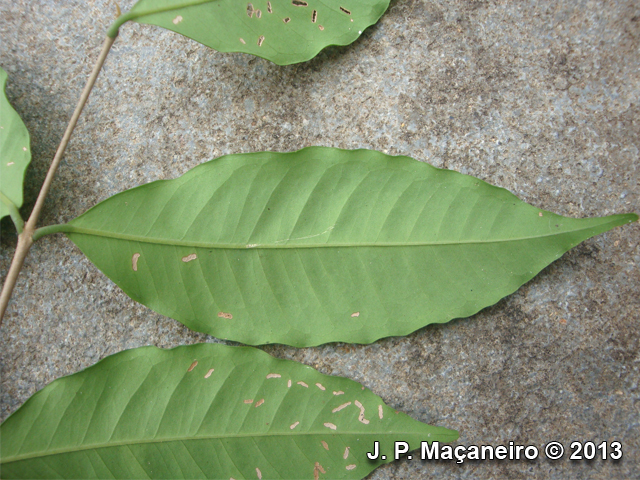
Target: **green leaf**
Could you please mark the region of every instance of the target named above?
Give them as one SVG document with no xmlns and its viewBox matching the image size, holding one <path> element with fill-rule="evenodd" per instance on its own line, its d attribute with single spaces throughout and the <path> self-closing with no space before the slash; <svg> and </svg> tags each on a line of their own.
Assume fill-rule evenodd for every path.
<svg viewBox="0 0 640 480">
<path fill-rule="evenodd" d="M 118 353 L 79 373 L 57 380 L 33 396 L 0 427 L 3 478 L 214 478 L 228 479 L 325 478 L 362 478 L 378 466 L 393 459 L 393 441 L 407 441 L 414 450 L 423 441 L 449 442 L 458 438 L 457 432 L 421 423 L 384 405 L 380 398 L 352 380 L 324 375 L 311 368 L 291 361 L 276 359 L 257 349 L 209 344 L 200 344 L 167 350 L 145 347 Z M 365 452 L 373 452 L 374 441 L 380 442 L 380 453 L 386 455 L 387 461 L 369 461 Z"/>
<path fill-rule="evenodd" d="M 122 24 L 129 20 L 159 26 L 176 32 L 222 52 L 244 52 L 264 58 L 280 65 L 286 65 L 305 61 L 314 57 L 324 48 L 330 45 L 347 45 L 355 41 L 367 27 L 377 22 L 388 7 L 390 0 L 254 0 L 250 2 L 234 0 L 139 0 L 132 10 L 118 19 L 108 32 L 113 38 Z"/>
<path fill-rule="evenodd" d="M 31 160 L 29 134 L 24 124 L 17 113 L 12 107 L 7 98 L 5 92 L 7 73 L 0 67 L 0 208 L 0 218 L 11 215 L 19 231 L 22 227 L 22 221 L 18 212 L 23 203 L 23 186 L 26 170 Z"/>
<path fill-rule="evenodd" d="M 565 218 L 527 205 L 505 190 L 453 171 L 441 170 L 407 157 L 393 157 L 367 150 L 348 151 L 313 146 L 293 153 L 258 153 L 226 156 L 199 166 L 178 179 L 154 182 L 113 196 L 66 225 L 53 228 L 66 233 L 94 263 L 135 300 L 198 331 L 248 344 L 282 343 L 301 347 L 336 341 L 367 343 L 387 336 L 407 334 L 425 325 L 469 316 L 507 296 L 572 247 L 589 237 L 638 219 L 634 214 L 588 219 Z"/>
</svg>

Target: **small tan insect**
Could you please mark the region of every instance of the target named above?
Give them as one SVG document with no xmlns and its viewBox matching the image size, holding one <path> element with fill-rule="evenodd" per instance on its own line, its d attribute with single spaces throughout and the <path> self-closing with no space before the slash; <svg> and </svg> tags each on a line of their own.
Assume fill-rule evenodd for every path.
<svg viewBox="0 0 640 480">
<path fill-rule="evenodd" d="M 239 38 L 239 39 L 241 43 L 246 45 L 246 41 L 242 38 Z"/>
<path fill-rule="evenodd" d="M 321 383 L 317 383 L 315 384 L 320 390 L 325 391 L 326 389 Z"/>
<path fill-rule="evenodd" d="M 361 423 L 365 424 L 369 424 L 371 422 L 364 417 L 365 411 L 365 409 L 363 405 L 357 400 L 355 400 L 354 404 L 360 409 L 360 413 L 358 419 Z"/>
<path fill-rule="evenodd" d="M 302 386 L 306 388 L 308 388 L 308 385 L 304 382 L 301 381 L 297 382 L 297 384 Z"/>
<path fill-rule="evenodd" d="M 263 42 L 264 42 L 265 38 L 262 34 L 258 39 L 257 45 L 260 46 L 262 46 Z"/>
<path fill-rule="evenodd" d="M 212 368 L 210 369 L 209 369 L 207 373 L 206 373 L 204 377 L 205 379 L 210 377 L 214 371 L 214 369 Z"/>
<path fill-rule="evenodd" d="M 324 29 L 325 28 L 321 25 L 318 26 L 319 30 L 323 31 Z"/>
<path fill-rule="evenodd" d="M 360 316 L 360 312 L 355 312 L 351 314 L 351 317 L 358 317 Z"/>
<path fill-rule="evenodd" d="M 172 23 L 175 25 L 176 25 L 182 22 L 183 21 L 183 17 L 179 15 L 173 19 Z"/>
<path fill-rule="evenodd" d="M 337 407 L 332 410 L 332 413 L 335 413 L 351 405 L 351 402 L 347 402 Z"/>
<path fill-rule="evenodd" d="M 288 383 L 287 385 L 289 389 L 290 388 L 292 384 L 292 382 L 289 378 Z"/>
<path fill-rule="evenodd" d="M 262 474 L 259 468 L 256 468 L 256 470 L 257 476 L 259 480 L 262 480 Z"/>
<path fill-rule="evenodd" d="M 251 404 L 253 403 L 253 399 L 245 399 L 244 402 L 244 404 Z"/>
<path fill-rule="evenodd" d="M 290 424 L 290 429 L 292 430 L 296 428 L 299 424 L 301 422 L 297 421 L 296 422 L 291 425 Z"/>
<path fill-rule="evenodd" d="M 256 402 L 255 406 L 256 408 L 262 405 L 263 403 L 264 405 L 264 399 L 261 399 L 257 402 Z"/>
<path fill-rule="evenodd" d="M 197 255 L 194 253 L 183 257 L 182 256 L 182 261 L 186 263 L 190 262 L 196 259 L 197 259 Z"/>
<path fill-rule="evenodd" d="M 324 423 L 324 426 L 333 430 L 337 430 L 337 426 L 335 424 L 327 422 L 328 423 Z"/>
<path fill-rule="evenodd" d="M 217 313 L 218 317 L 228 319 L 232 319 L 233 317 L 234 316 L 230 313 L 222 312 Z"/>
<path fill-rule="evenodd" d="M 266 376 L 267 379 L 276 378 L 281 378 L 281 375 L 276 373 L 271 373 Z"/>
<path fill-rule="evenodd" d="M 338 396 L 338 395 L 342 395 L 345 393 L 342 391 L 333 391 L 333 395 Z"/>
<path fill-rule="evenodd" d="M 346 448 L 343 455 L 343 459 L 347 459 L 349 455 L 350 447 L 346 447 Z"/>
<path fill-rule="evenodd" d="M 381 405 L 379 405 L 378 408 L 379 419 L 383 419 L 384 414 L 383 413 L 383 406 Z"/>
<path fill-rule="evenodd" d="M 321 443 L 324 449 L 328 451 L 329 449 L 329 447 L 326 441 L 321 441 Z"/>
<path fill-rule="evenodd" d="M 141 256 L 140 253 L 134 253 L 132 257 L 132 267 L 133 271 L 138 271 L 138 260 L 140 257 Z"/>
<path fill-rule="evenodd" d="M 354 464 L 350 464 L 345 467 L 347 471 L 348 470 L 352 470 L 356 468 L 356 465 Z"/>
<path fill-rule="evenodd" d="M 190 372 L 197 366 L 198 362 L 197 360 L 193 362 L 188 369 L 187 372 Z"/>
</svg>

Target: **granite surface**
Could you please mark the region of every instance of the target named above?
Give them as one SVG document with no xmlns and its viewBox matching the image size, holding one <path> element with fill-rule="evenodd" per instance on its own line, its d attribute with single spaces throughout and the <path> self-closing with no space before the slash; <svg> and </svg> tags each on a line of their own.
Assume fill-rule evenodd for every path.
<svg viewBox="0 0 640 480">
<path fill-rule="evenodd" d="M 640 5 L 634 1 L 560 1 L 395 0 L 385 16 L 352 46 L 328 48 L 308 63 L 282 67 L 242 54 L 221 54 L 175 34 L 151 26 L 124 25 L 75 133 L 41 217 L 40 226 L 68 221 L 114 193 L 157 179 L 173 178 L 220 154 L 265 150 L 290 151 L 310 145 L 375 149 L 467 173 L 508 189 L 534 206 L 565 215 L 581 217 L 640 211 L 640 104 Z M 378 469 L 369 478 L 628 479 L 640 472 L 640 225 L 634 223 L 593 238 L 570 251 L 514 294 L 474 316 L 367 345 L 332 344 L 304 350 L 272 345 L 264 351 L 311 365 L 326 373 L 346 376 L 363 383 L 391 405 L 419 420 L 460 430 L 459 445 L 515 443 L 542 447 L 549 441 L 620 441 L 625 455 L 621 461 L 553 461 L 542 458 L 532 461 L 441 462 L 402 461 Z M 213 340 L 131 301 L 61 234 L 39 240 L 29 255 L 0 332 L 1 418 L 6 418 L 32 394 L 56 378 L 73 373 L 123 349 L 151 344 L 163 347 Z M 27 176 L 24 215 L 29 213 L 50 161 L 115 13 L 114 3 L 106 0 L 5 0 L 0 3 L 0 65 L 9 73 L 8 96 L 31 132 L 33 161 Z M 3 220 L 0 271 L 4 278 L 17 241 L 12 224 Z"/>
</svg>

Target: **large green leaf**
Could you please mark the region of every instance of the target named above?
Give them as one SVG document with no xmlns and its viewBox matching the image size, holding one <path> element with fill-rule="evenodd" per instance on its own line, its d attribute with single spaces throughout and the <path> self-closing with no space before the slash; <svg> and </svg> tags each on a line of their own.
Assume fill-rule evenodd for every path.
<svg viewBox="0 0 640 480">
<path fill-rule="evenodd" d="M 21 223 L 17 210 L 23 205 L 23 185 L 26 171 L 31 159 L 29 134 L 24 124 L 7 99 L 5 93 L 7 73 L 0 67 L 0 218 L 10 215 L 14 218 L 14 222 Z"/>
<path fill-rule="evenodd" d="M 457 438 L 457 432 L 421 423 L 384 405 L 381 399 L 354 381 L 321 374 L 313 369 L 291 361 L 276 359 L 257 349 L 209 344 L 202 344 L 168 350 L 146 347 L 116 354 L 77 374 L 57 380 L 38 393 L 1 425 L 2 478 L 248 478 L 310 478 L 361 478 L 381 464 L 391 461 L 394 441 L 407 441 L 414 450 L 423 441 L 449 442 Z M 369 461 L 365 452 L 373 452 L 374 441 L 380 442 L 380 453 L 386 456 L 386 461 Z"/>
<path fill-rule="evenodd" d="M 134 299 L 199 331 L 249 344 L 283 343 L 301 347 L 335 341 L 367 343 L 386 336 L 407 334 L 427 324 L 471 315 L 507 296 L 574 245 L 594 235 L 637 219 L 634 214 L 588 219 L 565 218 L 527 205 L 505 190 L 453 171 L 441 170 L 407 157 L 393 157 L 367 150 L 348 151 L 313 146 L 294 153 L 260 153 L 226 156 L 199 166 L 178 179 L 151 183 L 116 195 L 67 224 L 53 229 L 65 232 L 94 263 Z"/>
<path fill-rule="evenodd" d="M 354 42 L 367 27 L 375 23 L 388 8 L 389 0 L 251 0 L 251 2 L 235 0 L 139 0 L 131 11 L 121 17 L 111 28 L 109 34 L 113 37 L 121 24 L 128 20 L 155 25 L 177 32 L 219 51 L 249 53 L 269 60 L 280 65 L 302 62 L 312 58 L 328 45 L 346 45 Z"/>
</svg>

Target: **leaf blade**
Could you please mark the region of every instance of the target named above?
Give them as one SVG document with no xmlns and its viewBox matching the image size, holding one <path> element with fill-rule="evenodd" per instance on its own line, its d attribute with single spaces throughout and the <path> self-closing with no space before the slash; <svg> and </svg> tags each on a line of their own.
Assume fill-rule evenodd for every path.
<svg viewBox="0 0 640 480">
<path fill-rule="evenodd" d="M 1 196 L 0 207 L 0 218 L 11 215 L 17 228 L 21 228 L 21 221 L 17 211 L 23 204 L 23 186 L 27 168 L 31 160 L 30 143 L 28 130 L 17 113 L 7 99 L 5 91 L 8 76 L 4 70 L 0 68 L 0 128 L 0 192 Z"/>
<path fill-rule="evenodd" d="M 572 219 L 544 212 L 520 201 L 509 192 L 464 175 L 438 169 L 406 157 L 390 157 L 379 152 L 313 147 L 286 154 L 262 153 L 226 156 L 202 165 L 175 180 L 156 182 L 113 196 L 62 228 L 92 261 L 134 299 L 199 331 L 249 344 L 278 342 L 301 347 L 334 341 L 368 343 L 386 336 L 407 334 L 427 324 L 468 316 L 508 295 L 573 246 L 587 238 L 636 219 L 634 214 L 591 219 Z"/>
<path fill-rule="evenodd" d="M 235 0 L 139 0 L 132 10 L 118 20 L 110 30 L 110 36 L 116 35 L 120 25 L 127 20 L 154 25 L 179 33 L 198 42 L 222 52 L 244 52 L 261 57 L 280 65 L 287 65 L 306 61 L 314 57 L 324 48 L 331 45 L 347 45 L 355 41 L 367 27 L 376 23 L 389 6 L 389 0 L 310 0 L 296 4 L 290 1 L 281 2 L 277 1 L 239 2 Z"/>
<path fill-rule="evenodd" d="M 328 376 L 294 362 L 276 359 L 256 349 L 209 344 L 202 344 L 168 350 L 145 347 L 115 354 L 84 371 L 56 381 L 35 395 L 1 425 L 3 478 L 98 478 L 256 478 L 256 467 L 267 478 L 312 478 L 316 460 L 322 465 L 330 478 L 361 478 L 383 462 L 369 462 L 365 456 L 376 440 L 381 441 L 381 452 L 391 458 L 393 438 L 409 441 L 414 449 L 423 440 L 451 441 L 457 438 L 457 432 L 420 423 L 383 405 L 381 399 L 349 379 Z M 366 424 L 360 421 L 360 410 L 355 401 L 364 406 Z M 354 471 L 345 468 L 353 463 L 358 467 Z M 327 428 L 323 423 L 332 423 L 337 429 Z M 345 447 L 350 447 L 349 455 L 344 459 Z"/>
</svg>

